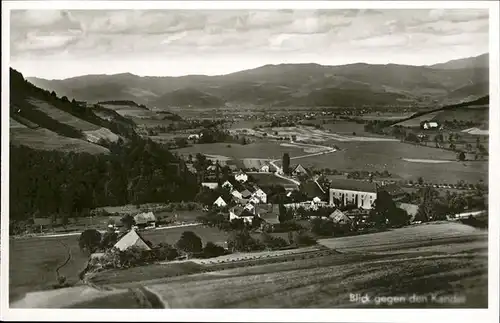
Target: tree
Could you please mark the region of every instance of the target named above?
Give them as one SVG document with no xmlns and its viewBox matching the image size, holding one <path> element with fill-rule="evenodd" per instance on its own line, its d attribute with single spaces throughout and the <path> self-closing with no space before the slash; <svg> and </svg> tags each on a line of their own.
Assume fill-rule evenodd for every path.
<svg viewBox="0 0 500 323">
<path fill-rule="evenodd" d="M 136 224 L 135 220 L 133 216 L 129 214 L 128 214 L 124 216 L 120 219 L 120 220 L 123 225 L 124 225 L 127 230 L 129 230 Z"/>
<path fill-rule="evenodd" d="M 414 133 L 411 132 L 407 134 L 405 139 L 406 141 L 418 143 L 419 141 L 419 140 L 418 136 Z"/>
<path fill-rule="evenodd" d="M 419 185 L 423 185 L 424 181 L 422 177 L 418 177 L 418 179 L 417 180 Z"/>
<path fill-rule="evenodd" d="M 416 221 L 420 221 L 424 222 L 434 220 L 436 217 L 435 203 L 439 193 L 432 188 L 428 187 L 423 189 L 419 190 L 420 200 L 421 200 L 419 206 L 415 219 Z"/>
<path fill-rule="evenodd" d="M 204 248 L 203 249 L 203 254 L 205 258 L 217 257 L 226 254 L 226 250 L 221 246 L 217 245 L 212 242 L 207 242 Z"/>
<path fill-rule="evenodd" d="M 292 211 L 287 209 L 281 202 L 279 205 L 279 214 L 278 218 L 280 223 L 283 223 L 289 221 L 293 219 L 293 215 Z"/>
<path fill-rule="evenodd" d="M 88 229 L 83 232 L 82 233 L 79 238 L 79 247 L 82 252 L 86 252 L 90 254 L 94 253 L 99 247 L 101 243 L 101 233 L 98 231 L 94 229 Z"/>
<path fill-rule="evenodd" d="M 111 248 L 115 245 L 118 240 L 118 236 L 114 230 L 115 229 L 109 229 L 103 236 L 101 241 L 100 248 L 105 250 Z"/>
<path fill-rule="evenodd" d="M 191 231 L 184 231 L 181 236 L 179 240 L 177 241 L 176 246 L 179 249 L 189 254 L 201 252 L 203 247 L 201 238 Z"/>
<path fill-rule="evenodd" d="M 460 161 L 464 161 L 466 158 L 465 153 L 462 151 L 460 151 L 457 156 L 457 159 Z"/>
<path fill-rule="evenodd" d="M 290 171 L 290 157 L 288 153 L 284 153 L 283 156 L 282 160 L 283 172 L 288 175 L 289 175 Z"/>
<path fill-rule="evenodd" d="M 257 240 L 252 237 L 246 229 L 243 230 L 232 232 L 228 240 L 228 247 L 232 252 L 236 251 L 243 252 L 248 252 L 252 251 L 263 250 L 265 246 Z"/>
<path fill-rule="evenodd" d="M 175 138 L 175 143 L 177 147 L 182 148 L 187 146 L 188 144 L 188 142 L 186 138 L 181 137 L 179 138 Z"/>
</svg>

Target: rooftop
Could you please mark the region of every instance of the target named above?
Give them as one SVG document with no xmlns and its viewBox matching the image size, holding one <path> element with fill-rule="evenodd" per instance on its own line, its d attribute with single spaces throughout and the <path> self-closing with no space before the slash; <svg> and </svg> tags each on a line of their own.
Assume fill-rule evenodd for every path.
<svg viewBox="0 0 500 323">
<path fill-rule="evenodd" d="M 399 185 L 392 183 L 379 187 L 378 190 L 381 191 L 385 191 L 388 193 L 393 196 L 398 195 L 405 194 L 405 192 Z"/>
<path fill-rule="evenodd" d="M 340 189 L 345 190 L 365 192 L 369 192 L 376 193 L 377 191 L 377 187 L 376 183 L 371 182 L 367 181 L 362 181 L 346 179 L 332 179 L 331 182 L 331 189 Z"/>
</svg>

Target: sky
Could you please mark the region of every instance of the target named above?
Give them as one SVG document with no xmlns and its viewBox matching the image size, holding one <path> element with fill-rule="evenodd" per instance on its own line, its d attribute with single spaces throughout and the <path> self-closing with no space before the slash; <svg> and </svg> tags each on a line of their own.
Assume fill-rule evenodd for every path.
<svg viewBox="0 0 500 323">
<path fill-rule="evenodd" d="M 10 20 L 10 65 L 28 77 L 34 76 L 50 79 L 59 79 L 88 74 L 106 74 L 131 73 L 142 76 L 176 76 L 192 74 L 220 75 L 270 64 L 293 63 L 316 63 L 324 65 L 338 65 L 361 62 L 376 64 L 428 65 L 466 57 L 476 56 L 488 52 L 489 37 L 488 9 L 353 9 L 301 10 L 12 10 Z"/>
</svg>

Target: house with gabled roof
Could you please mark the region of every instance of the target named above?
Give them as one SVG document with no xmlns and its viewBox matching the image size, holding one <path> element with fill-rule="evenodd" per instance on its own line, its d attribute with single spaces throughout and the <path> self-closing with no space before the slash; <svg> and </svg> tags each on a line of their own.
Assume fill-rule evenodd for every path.
<svg viewBox="0 0 500 323">
<path fill-rule="evenodd" d="M 259 200 L 259 202 L 266 203 L 267 203 L 267 194 L 260 188 L 256 186 L 255 188 L 254 186 L 255 191 L 254 191 L 252 196 L 255 197 L 257 197 Z"/>
<path fill-rule="evenodd" d="M 244 222 L 247 223 L 251 224 L 253 220 L 254 216 L 258 216 L 258 215 L 254 206 L 250 204 L 248 204 L 243 207 L 241 206 L 237 206 L 233 208 L 229 211 L 229 217 L 230 221 L 234 220 L 235 219 L 243 219 Z"/>
<path fill-rule="evenodd" d="M 304 175 L 309 176 L 310 174 L 308 170 L 300 164 L 299 164 L 295 166 L 292 171 L 292 175 L 295 176 Z"/>
<path fill-rule="evenodd" d="M 114 246 L 116 248 L 122 251 L 126 250 L 131 247 L 134 246 L 144 250 L 151 250 L 151 249 L 146 242 L 136 231 L 132 229 L 118 240 Z"/>
<path fill-rule="evenodd" d="M 145 213 L 140 213 L 135 215 L 134 217 L 135 223 L 139 228 L 148 228 L 146 227 L 152 228 L 156 227 L 156 218 L 153 212 L 143 212 Z"/>
<path fill-rule="evenodd" d="M 239 182 L 244 183 L 248 181 L 248 175 L 244 172 L 241 170 L 234 175 L 235 180 Z"/>
<path fill-rule="evenodd" d="M 319 199 L 322 201 L 326 200 L 327 194 L 327 193 L 319 183 L 315 180 L 309 180 L 304 183 L 303 184 L 301 188 L 302 191 L 310 200 Z"/>
<path fill-rule="evenodd" d="M 224 188 L 231 190 L 233 190 L 234 186 L 229 180 L 226 180 L 221 186 Z"/>
<path fill-rule="evenodd" d="M 223 207 L 227 206 L 227 204 L 222 197 L 223 196 L 219 196 L 214 202 L 213 204 L 219 207 Z"/>
<path fill-rule="evenodd" d="M 395 183 L 391 183 L 383 185 L 377 187 L 379 193 L 380 192 L 384 191 L 388 193 L 394 201 L 398 201 L 405 197 L 406 196 L 406 192 L 402 189 L 402 187 Z"/>
<path fill-rule="evenodd" d="M 243 196 L 242 195 L 238 190 L 234 189 L 231 191 L 231 195 L 236 198 L 239 199 L 243 199 Z"/>
<path fill-rule="evenodd" d="M 334 222 L 340 224 L 350 224 L 352 223 L 352 219 L 338 209 L 337 209 L 329 215 L 329 218 Z"/>
<path fill-rule="evenodd" d="M 251 198 L 252 194 L 252 192 L 247 189 L 246 189 L 242 191 L 241 194 L 241 195 L 243 199 L 247 199 Z"/>
</svg>

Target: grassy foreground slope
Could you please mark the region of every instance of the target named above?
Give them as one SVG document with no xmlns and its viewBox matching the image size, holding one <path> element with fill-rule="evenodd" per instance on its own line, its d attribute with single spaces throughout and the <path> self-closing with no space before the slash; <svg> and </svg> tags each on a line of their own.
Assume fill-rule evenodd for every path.
<svg viewBox="0 0 500 323">
<path fill-rule="evenodd" d="M 393 246 L 391 252 L 362 250 L 329 254 L 312 258 L 297 259 L 292 261 L 221 270 L 149 281 L 133 281 L 118 285 L 108 286 L 101 281 L 108 290 L 100 293 L 90 288 L 70 302 L 64 296 L 74 292 L 74 288 L 37 294 L 29 294 L 27 298 L 11 305 L 15 307 L 29 307 L 121 308 L 301 308 L 370 307 L 487 307 L 487 280 L 488 266 L 486 233 L 458 224 L 440 223 L 392 230 L 393 238 L 387 242 Z M 433 249 L 421 250 L 417 245 L 426 245 L 430 235 L 434 238 L 441 238 L 441 233 L 451 231 L 461 234 L 463 239 L 459 241 L 451 239 L 437 239 Z M 370 299 L 367 303 L 352 299 L 351 294 L 369 295 Z M 399 250 L 398 245 L 408 240 L 410 235 L 415 245 L 410 247 L 406 246 Z M 373 234 L 358 237 L 365 240 L 365 247 L 377 235 Z M 349 238 L 335 238 L 340 242 L 348 243 Z M 383 296 L 399 297 L 396 302 Z"/>
</svg>

